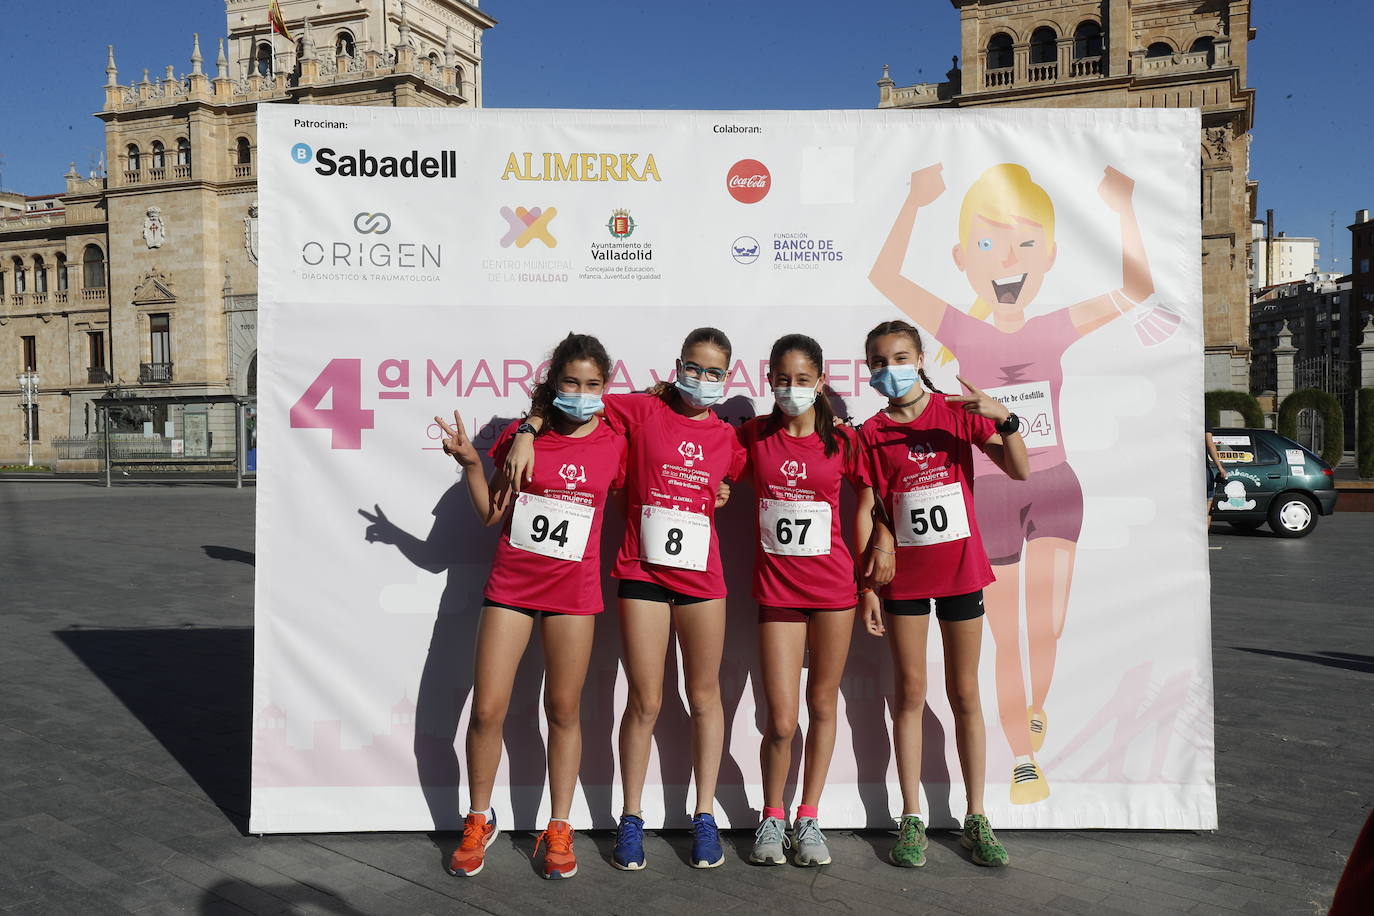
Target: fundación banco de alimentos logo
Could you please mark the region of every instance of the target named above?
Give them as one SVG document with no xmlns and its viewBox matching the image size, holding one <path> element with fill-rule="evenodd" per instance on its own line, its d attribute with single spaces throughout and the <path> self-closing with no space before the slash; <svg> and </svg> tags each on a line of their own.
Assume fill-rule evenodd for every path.
<svg viewBox="0 0 1374 916">
<path fill-rule="evenodd" d="M 536 239 L 541 241 L 549 248 L 555 248 L 558 242 L 549 230 L 549 225 L 558 212 L 553 206 L 545 209 L 517 207 L 513 210 L 509 207 L 501 207 L 500 214 L 508 223 L 507 233 L 500 239 L 500 246 L 505 249 L 513 245 L 518 248 L 523 248 Z"/>
</svg>

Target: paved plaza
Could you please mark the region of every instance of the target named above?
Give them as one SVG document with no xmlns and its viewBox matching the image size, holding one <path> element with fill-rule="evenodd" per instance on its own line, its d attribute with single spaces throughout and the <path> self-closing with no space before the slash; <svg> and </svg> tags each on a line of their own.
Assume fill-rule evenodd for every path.
<svg viewBox="0 0 1374 916">
<path fill-rule="evenodd" d="M 1218 791 L 1221 829 L 1214 833 L 1101 831 L 1003 832 L 1012 867 L 989 871 L 971 865 L 952 834 L 933 832 L 929 866 L 917 872 L 886 865 L 888 833 L 830 831 L 835 864 L 815 870 L 749 867 L 750 831 L 731 832 L 726 866 L 708 873 L 689 869 L 685 836 L 649 837 L 647 871 L 627 876 L 610 868 L 608 834 L 581 837 L 582 874 L 570 882 L 542 882 L 530 859 L 533 834 L 504 834 L 492 848 L 486 872 L 475 880 L 452 879 L 441 868 L 457 837 L 437 834 L 247 836 L 254 549 L 253 490 L 202 484 L 100 486 L 0 481 L 0 671 L 0 910 L 21 914 L 198 913 L 438 914 L 474 910 L 495 913 L 849 912 L 1064 913 L 1324 913 L 1348 852 L 1374 798 L 1374 574 L 1369 563 L 1374 514 L 1336 514 L 1299 542 L 1215 528 L 1212 547 Z"/>
</svg>

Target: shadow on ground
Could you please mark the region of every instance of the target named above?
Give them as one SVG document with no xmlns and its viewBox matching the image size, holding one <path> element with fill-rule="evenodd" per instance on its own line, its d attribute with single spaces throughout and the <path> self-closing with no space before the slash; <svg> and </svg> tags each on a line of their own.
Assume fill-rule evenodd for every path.
<svg viewBox="0 0 1374 916">
<path fill-rule="evenodd" d="M 1231 648 L 1239 651 L 1279 658 L 1307 662 L 1341 669 L 1374 674 L 1374 656 L 1337 652 L 1319 652 L 1315 654 L 1293 652 L 1260 648 L 1236 646 Z"/>
<path fill-rule="evenodd" d="M 250 627 L 220 628 L 189 627 L 106 629 L 74 627 L 53 633 L 149 731 L 241 833 L 246 833 L 249 803 L 250 741 L 253 635 Z"/>
</svg>

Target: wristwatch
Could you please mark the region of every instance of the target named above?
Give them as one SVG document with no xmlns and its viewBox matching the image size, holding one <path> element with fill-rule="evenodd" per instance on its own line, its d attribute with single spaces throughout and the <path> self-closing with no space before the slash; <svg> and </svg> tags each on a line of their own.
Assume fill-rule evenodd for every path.
<svg viewBox="0 0 1374 916">
<path fill-rule="evenodd" d="M 1018 415 L 1011 412 L 1005 421 L 995 424 L 995 429 L 998 434 L 1004 435 L 1008 435 L 1019 432 L 1021 427 L 1021 421 Z"/>
<path fill-rule="evenodd" d="M 527 433 L 533 436 L 537 434 L 537 430 L 533 425 L 526 421 L 522 421 L 517 427 L 515 432 L 516 436 L 523 433 Z"/>
</svg>

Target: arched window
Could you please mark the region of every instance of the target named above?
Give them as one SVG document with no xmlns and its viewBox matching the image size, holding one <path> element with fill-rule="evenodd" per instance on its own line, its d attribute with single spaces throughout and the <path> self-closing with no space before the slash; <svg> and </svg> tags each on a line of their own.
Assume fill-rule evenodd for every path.
<svg viewBox="0 0 1374 916">
<path fill-rule="evenodd" d="M 462 66 L 455 66 L 455 85 L 460 93 L 464 90 L 464 70 Z"/>
<path fill-rule="evenodd" d="M 34 288 L 35 292 L 40 294 L 48 292 L 48 284 L 47 271 L 44 260 L 41 255 L 36 254 L 33 256 L 34 284 Z"/>
<path fill-rule="evenodd" d="M 336 56 L 345 56 L 352 57 L 355 52 L 355 42 L 354 37 L 348 30 L 342 30 L 337 34 L 335 44 L 335 50 Z"/>
<path fill-rule="evenodd" d="M 1031 36 L 1030 45 L 1030 64 L 1045 64 L 1057 62 L 1057 34 L 1053 28 L 1045 26 L 1036 29 Z"/>
<path fill-rule="evenodd" d="M 1013 66 L 1012 38 L 1005 33 L 998 33 L 992 37 L 988 44 L 986 68 L 990 70 L 1007 69 Z"/>
<path fill-rule="evenodd" d="M 1205 52 L 1207 55 L 1207 61 L 1209 65 L 1213 63 L 1215 58 L 1215 54 L 1214 39 L 1209 36 L 1204 36 L 1195 40 L 1190 48 L 1190 53 L 1201 53 Z"/>
<path fill-rule="evenodd" d="M 1074 33 L 1074 42 L 1073 53 L 1074 59 L 1092 58 L 1102 56 L 1103 50 L 1103 33 L 1100 25 L 1093 21 L 1084 21 L 1077 26 Z"/>
<path fill-rule="evenodd" d="M 165 167 L 165 149 L 164 144 L 160 141 L 154 141 L 151 148 L 151 160 L 150 167 L 154 169 L 160 169 Z"/>
<path fill-rule="evenodd" d="M 1174 52 L 1173 48 L 1168 44 L 1164 42 L 1155 42 L 1148 46 L 1146 53 L 1146 58 L 1152 58 L 1171 57 Z"/>
<path fill-rule="evenodd" d="M 273 59 L 272 48 L 270 44 L 266 42 L 258 43 L 255 56 L 256 64 L 256 73 L 262 76 L 270 76 L 273 71 Z"/>
<path fill-rule="evenodd" d="M 14 277 L 15 275 L 14 285 L 15 293 L 19 294 L 26 292 L 27 288 L 26 281 L 26 274 L 23 262 L 20 257 L 16 256 L 12 258 Z"/>
<path fill-rule="evenodd" d="M 250 165 L 252 160 L 251 145 L 248 139 L 244 137 L 239 137 L 236 142 L 236 163 L 240 165 Z"/>
<path fill-rule="evenodd" d="M 90 289 L 104 288 L 106 284 L 105 269 L 105 261 L 102 250 L 96 245 L 88 244 L 84 249 L 82 261 L 83 273 L 83 287 Z"/>
<path fill-rule="evenodd" d="M 63 253 L 56 254 L 56 266 L 57 290 L 65 292 L 69 289 L 69 282 L 67 260 Z"/>
<path fill-rule="evenodd" d="M 191 151 L 191 144 L 188 138 L 182 137 L 177 139 L 176 144 L 176 164 L 179 166 L 189 166 L 192 164 Z"/>
<path fill-rule="evenodd" d="M 127 163 L 127 171 L 138 172 L 141 166 L 141 156 L 139 148 L 136 144 L 129 144 L 126 149 Z"/>
<path fill-rule="evenodd" d="M 440 57 L 437 52 L 431 51 L 428 56 L 429 61 L 433 71 L 437 72 L 441 65 Z"/>
</svg>

